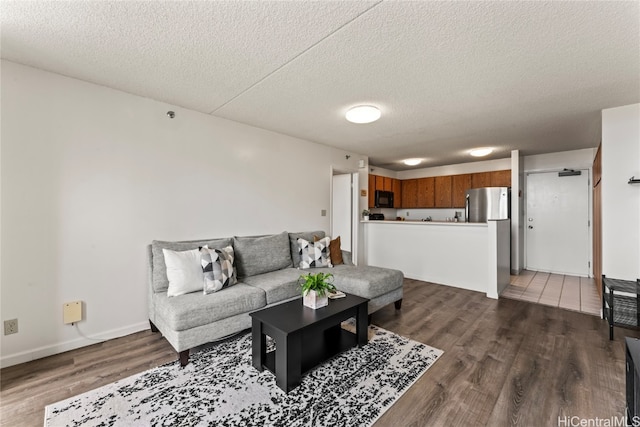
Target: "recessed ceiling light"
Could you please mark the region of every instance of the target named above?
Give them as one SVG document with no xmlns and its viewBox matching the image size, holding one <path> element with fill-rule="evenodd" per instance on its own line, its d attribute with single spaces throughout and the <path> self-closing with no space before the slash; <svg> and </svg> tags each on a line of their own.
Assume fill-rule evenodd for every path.
<svg viewBox="0 0 640 427">
<path fill-rule="evenodd" d="M 347 111 L 345 116 L 347 120 L 353 123 L 364 124 L 373 122 L 379 119 L 381 115 L 381 111 L 377 107 L 368 105 L 363 105 L 359 106 L 355 106 Z"/>
<path fill-rule="evenodd" d="M 413 166 L 420 164 L 422 161 L 422 159 L 414 158 L 409 158 L 411 159 L 407 159 L 403 160 L 404 165 Z"/>
<path fill-rule="evenodd" d="M 480 148 L 474 149 L 469 151 L 469 154 L 475 157 L 481 157 L 486 156 L 492 153 L 494 148 L 490 148 L 486 147 L 487 148 Z"/>
</svg>

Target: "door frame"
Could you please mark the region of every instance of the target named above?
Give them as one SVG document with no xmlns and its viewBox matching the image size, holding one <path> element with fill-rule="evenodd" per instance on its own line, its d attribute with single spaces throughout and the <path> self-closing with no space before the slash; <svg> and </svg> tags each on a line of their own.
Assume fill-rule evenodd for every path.
<svg viewBox="0 0 640 427">
<path fill-rule="evenodd" d="M 330 179 L 329 216 L 329 229 L 326 233 L 330 233 L 333 228 L 333 176 L 338 175 L 350 175 L 351 179 L 351 250 L 352 260 L 354 264 L 357 264 L 359 247 L 359 222 L 360 218 L 359 211 L 359 192 L 357 191 L 359 187 L 359 171 L 356 169 L 348 169 L 331 166 L 330 169 Z M 330 236 L 333 238 L 336 236 Z"/>
<path fill-rule="evenodd" d="M 588 223 L 587 231 L 588 241 L 588 259 L 589 265 L 587 277 L 593 277 L 593 210 L 592 179 L 592 167 L 580 167 L 572 168 L 568 167 L 567 169 L 579 170 L 587 174 L 587 178 L 588 184 L 585 191 L 587 191 L 587 203 L 588 207 L 587 211 Z M 551 169 L 529 170 L 524 170 L 524 179 L 523 190 L 524 196 L 523 200 L 524 206 L 524 227 L 527 228 L 529 214 L 528 209 L 528 177 L 530 174 L 553 173 L 563 172 L 563 169 L 557 168 Z M 524 269 L 528 269 L 528 240 L 528 233 L 524 229 Z"/>
</svg>

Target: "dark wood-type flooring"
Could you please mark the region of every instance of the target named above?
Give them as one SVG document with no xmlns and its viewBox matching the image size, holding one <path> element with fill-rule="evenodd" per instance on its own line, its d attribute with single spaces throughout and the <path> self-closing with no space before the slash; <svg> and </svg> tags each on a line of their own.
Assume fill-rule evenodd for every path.
<svg viewBox="0 0 640 427">
<path fill-rule="evenodd" d="M 609 341 L 606 322 L 594 316 L 527 302 L 507 299 L 492 300 L 480 293 L 406 279 L 402 310 L 396 312 L 392 304 L 372 315 L 374 324 L 445 351 L 444 355 L 378 420 L 376 426 L 558 426 L 558 416 L 577 417 L 585 419 L 610 418 L 624 414 L 624 335 L 640 337 L 637 331 L 615 328 L 615 341 Z M 45 405 L 64 399 L 173 360 L 177 357 L 169 344 L 158 334 L 145 331 L 118 339 L 0 370 L 0 424 L 4 426 L 42 426 Z"/>
</svg>

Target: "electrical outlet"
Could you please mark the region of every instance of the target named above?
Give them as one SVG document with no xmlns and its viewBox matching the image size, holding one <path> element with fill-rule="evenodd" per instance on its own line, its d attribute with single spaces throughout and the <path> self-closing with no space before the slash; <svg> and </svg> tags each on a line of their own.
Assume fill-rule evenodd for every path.
<svg viewBox="0 0 640 427">
<path fill-rule="evenodd" d="M 323 209 L 321 211 L 321 216 L 323 216 L 323 217 L 327 215 L 327 211 Z"/>
<path fill-rule="evenodd" d="M 12 320 L 8 320 L 4 321 L 4 335 L 7 335 L 14 334 L 18 333 L 18 319 L 10 319 Z"/>
<path fill-rule="evenodd" d="M 409 216 L 410 214 L 410 213 L 408 210 L 406 213 L 407 218 Z"/>
</svg>

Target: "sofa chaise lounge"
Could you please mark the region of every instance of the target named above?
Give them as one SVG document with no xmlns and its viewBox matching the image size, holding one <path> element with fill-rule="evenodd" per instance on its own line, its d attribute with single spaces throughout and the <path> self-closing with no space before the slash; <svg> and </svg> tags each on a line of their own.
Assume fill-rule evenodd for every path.
<svg viewBox="0 0 640 427">
<path fill-rule="evenodd" d="M 331 272 L 334 276 L 334 284 L 339 290 L 369 299 L 368 310 L 370 314 L 392 302 L 400 310 L 403 293 L 403 273 L 397 270 L 368 266 L 354 266 L 349 252 L 342 251 L 344 264 L 321 268 L 299 269 L 300 255 L 298 248 L 298 237 L 308 241 L 326 236 L 322 230 L 298 233 L 283 233 L 265 236 L 239 237 L 176 242 L 154 241 L 148 247 L 149 286 L 148 293 L 148 308 L 150 325 L 153 332 L 161 332 L 177 352 L 182 366 L 188 363 L 190 349 L 251 328 L 250 312 L 301 296 L 298 281 L 301 274 L 319 271 Z M 205 245 L 212 249 L 233 246 L 238 283 L 211 294 L 195 292 L 177 296 L 168 296 L 169 284 L 163 250 L 182 251 L 196 249 Z"/>
</svg>

